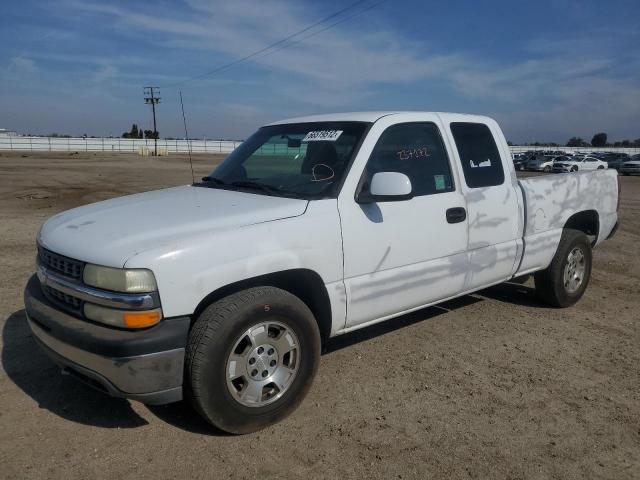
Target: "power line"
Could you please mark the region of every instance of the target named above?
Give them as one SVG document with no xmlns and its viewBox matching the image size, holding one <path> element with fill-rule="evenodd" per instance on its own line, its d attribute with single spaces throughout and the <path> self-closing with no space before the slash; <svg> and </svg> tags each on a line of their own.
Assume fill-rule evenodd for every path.
<svg viewBox="0 0 640 480">
<path fill-rule="evenodd" d="M 292 41 L 278 48 L 264 54 L 260 57 L 263 58 L 279 51 L 297 44 L 307 39 L 315 36 L 340 24 L 357 17 L 376 7 L 381 4 L 389 0 L 380 0 L 374 3 L 363 9 L 339 20 L 321 29 L 311 33 L 298 39 Z"/>
<path fill-rule="evenodd" d="M 363 9 L 335 22 L 324 28 L 305 36 L 301 39 L 290 41 L 294 38 L 320 25 L 349 11 L 366 2 L 368 0 L 358 0 L 322 19 L 280 40 L 247 55 L 202 74 L 194 76 L 168 86 L 170 87 L 178 85 L 214 75 L 230 68 L 238 64 L 248 60 L 277 47 L 277 49 L 262 56 L 266 56 L 296 44 L 302 41 L 325 31 L 339 24 L 356 17 L 388 0 L 382 0 L 368 6 Z"/>
</svg>

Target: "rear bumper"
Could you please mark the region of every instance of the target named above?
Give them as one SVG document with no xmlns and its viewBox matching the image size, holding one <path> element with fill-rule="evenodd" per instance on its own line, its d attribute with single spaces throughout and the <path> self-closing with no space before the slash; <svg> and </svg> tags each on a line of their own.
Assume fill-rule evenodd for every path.
<svg viewBox="0 0 640 480">
<path fill-rule="evenodd" d="M 189 316 L 163 320 L 158 325 L 142 331 L 128 331 L 115 329 L 91 323 L 58 310 L 44 297 L 37 278 L 33 276 L 28 283 L 24 295 L 28 324 L 38 344 L 63 370 L 93 387 L 113 396 L 133 399 L 150 404 L 163 404 L 182 400 L 184 354 L 190 322 Z"/>
</svg>

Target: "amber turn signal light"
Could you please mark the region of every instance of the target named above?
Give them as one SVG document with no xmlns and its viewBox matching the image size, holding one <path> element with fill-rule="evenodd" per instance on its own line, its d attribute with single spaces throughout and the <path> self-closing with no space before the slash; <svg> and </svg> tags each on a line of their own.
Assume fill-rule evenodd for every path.
<svg viewBox="0 0 640 480">
<path fill-rule="evenodd" d="M 124 312 L 123 317 L 124 324 L 128 328 L 144 328 L 149 327 L 156 324 L 161 320 L 162 316 L 160 311 L 156 310 L 152 311 L 144 311 L 138 312 L 132 311 Z"/>
</svg>

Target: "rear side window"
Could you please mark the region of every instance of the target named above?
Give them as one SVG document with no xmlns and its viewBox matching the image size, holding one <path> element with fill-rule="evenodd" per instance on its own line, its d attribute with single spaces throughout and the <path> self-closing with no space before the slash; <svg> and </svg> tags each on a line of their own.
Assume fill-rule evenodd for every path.
<svg viewBox="0 0 640 480">
<path fill-rule="evenodd" d="M 486 125 L 478 123 L 454 122 L 450 126 L 461 161 L 466 184 L 471 188 L 475 188 L 500 185 L 504 182 L 504 173 L 500 156 L 492 133 Z"/>
<path fill-rule="evenodd" d="M 365 181 L 368 186 L 374 174 L 381 172 L 400 172 L 408 176 L 411 181 L 414 196 L 420 196 L 453 191 L 454 187 L 449 162 L 440 133 L 436 125 L 432 123 L 405 123 L 391 126 L 382 133 L 369 159 L 365 172 Z"/>
</svg>

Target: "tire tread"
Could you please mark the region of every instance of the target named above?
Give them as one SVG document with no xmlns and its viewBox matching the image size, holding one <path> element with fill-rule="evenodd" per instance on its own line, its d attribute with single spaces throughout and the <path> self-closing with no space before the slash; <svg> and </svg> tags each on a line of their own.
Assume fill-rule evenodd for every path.
<svg viewBox="0 0 640 480">
<path fill-rule="evenodd" d="M 213 416 L 207 407 L 207 400 L 201 389 L 202 384 L 201 376 L 204 366 L 209 360 L 206 350 L 209 345 L 216 342 L 218 338 L 227 334 L 221 331 L 228 330 L 229 325 L 240 315 L 243 308 L 254 305 L 267 298 L 271 302 L 275 298 L 304 310 L 316 327 L 315 336 L 319 344 L 320 338 L 316 323 L 311 312 L 301 299 L 286 291 L 275 287 L 263 286 L 251 288 L 232 294 L 213 303 L 203 310 L 195 321 L 190 333 L 185 354 L 185 380 L 184 384 L 185 394 L 198 413 L 214 425 L 231 433 L 246 433 L 257 428 L 238 427 L 220 424 L 220 419 Z"/>
</svg>

